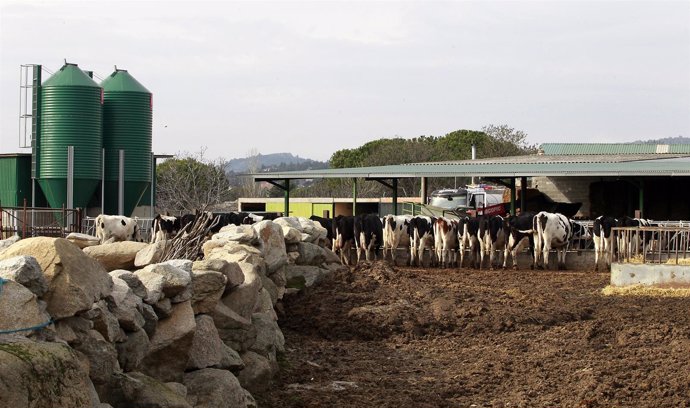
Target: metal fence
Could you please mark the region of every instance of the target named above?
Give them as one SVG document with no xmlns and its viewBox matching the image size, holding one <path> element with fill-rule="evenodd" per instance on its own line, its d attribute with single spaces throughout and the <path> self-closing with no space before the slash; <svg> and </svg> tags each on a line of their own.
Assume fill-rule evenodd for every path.
<svg viewBox="0 0 690 408">
<path fill-rule="evenodd" d="M 0 207 L 0 239 L 5 239 L 15 235 L 25 238 L 41 236 L 58 237 L 64 237 L 73 232 L 79 232 L 81 229 L 81 219 L 82 221 L 81 209 L 70 209 L 64 208 L 60 209 L 28 207 Z"/>
<path fill-rule="evenodd" d="M 623 263 L 649 263 L 690 264 L 690 223 L 685 221 L 668 221 L 659 226 L 647 227 L 616 227 L 612 228 L 613 243 L 611 249 L 611 259 Z"/>
</svg>

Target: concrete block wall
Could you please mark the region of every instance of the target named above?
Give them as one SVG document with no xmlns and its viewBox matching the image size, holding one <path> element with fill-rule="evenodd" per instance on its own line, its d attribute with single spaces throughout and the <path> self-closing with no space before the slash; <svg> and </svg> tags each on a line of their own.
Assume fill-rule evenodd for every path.
<svg viewBox="0 0 690 408">
<path fill-rule="evenodd" d="M 532 186 L 536 188 L 554 201 L 561 202 L 581 202 L 582 206 L 576 215 L 578 217 L 584 217 L 589 218 L 591 209 L 590 202 L 590 184 L 599 180 L 599 178 L 589 177 L 534 177 L 532 180 Z"/>
</svg>

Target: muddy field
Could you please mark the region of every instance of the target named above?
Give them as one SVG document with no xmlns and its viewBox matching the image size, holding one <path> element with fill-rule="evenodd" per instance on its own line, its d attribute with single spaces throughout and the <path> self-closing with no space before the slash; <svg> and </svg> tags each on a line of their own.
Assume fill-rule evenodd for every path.
<svg viewBox="0 0 690 408">
<path fill-rule="evenodd" d="M 601 407 L 690 407 L 690 298 L 609 297 L 599 294 L 609 275 L 590 272 L 437 270 L 433 269 L 392 268 L 383 263 L 361 265 L 353 270 L 332 275 L 326 282 L 286 299 L 279 320 L 285 334 L 287 352 L 280 357 L 281 375 L 273 389 L 257 399 L 261 407 L 529 407 L 536 406 Z"/>
</svg>

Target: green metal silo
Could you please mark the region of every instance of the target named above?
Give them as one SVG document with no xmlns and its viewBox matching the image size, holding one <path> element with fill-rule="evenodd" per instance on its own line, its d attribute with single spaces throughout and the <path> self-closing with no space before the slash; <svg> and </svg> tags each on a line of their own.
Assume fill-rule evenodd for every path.
<svg viewBox="0 0 690 408">
<path fill-rule="evenodd" d="M 141 199 L 151 181 L 152 117 L 152 94 L 125 70 L 117 69 L 100 84 L 104 90 L 103 146 L 105 150 L 105 212 L 113 214 L 118 212 L 118 198 L 120 163 L 120 150 L 124 151 L 124 186 L 123 215 L 130 215 Z"/>
<path fill-rule="evenodd" d="M 40 86 L 40 107 L 37 119 L 41 126 L 35 141 L 34 174 L 51 207 L 59 208 L 67 204 L 68 146 L 74 146 L 73 187 L 74 207 L 86 207 L 101 179 L 102 119 L 102 89 L 75 64 L 67 63 Z"/>
</svg>

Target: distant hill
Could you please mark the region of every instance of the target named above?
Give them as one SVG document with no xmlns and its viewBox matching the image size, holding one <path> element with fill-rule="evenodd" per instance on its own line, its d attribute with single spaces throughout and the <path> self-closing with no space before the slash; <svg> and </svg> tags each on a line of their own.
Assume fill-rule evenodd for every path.
<svg viewBox="0 0 690 408">
<path fill-rule="evenodd" d="M 690 138 L 681 136 L 676 137 L 660 138 L 661 139 L 643 140 L 645 141 L 639 140 L 632 143 L 655 144 L 690 144 Z"/>
<path fill-rule="evenodd" d="M 248 158 L 240 158 L 232 159 L 227 162 L 226 169 L 226 173 L 240 173 L 248 171 L 250 164 L 252 160 L 258 160 L 258 166 L 260 170 L 269 171 L 287 171 L 311 169 L 322 169 L 328 167 L 328 163 L 299 157 L 289 153 L 276 153 L 267 155 L 260 154 L 256 157 Z"/>
</svg>

